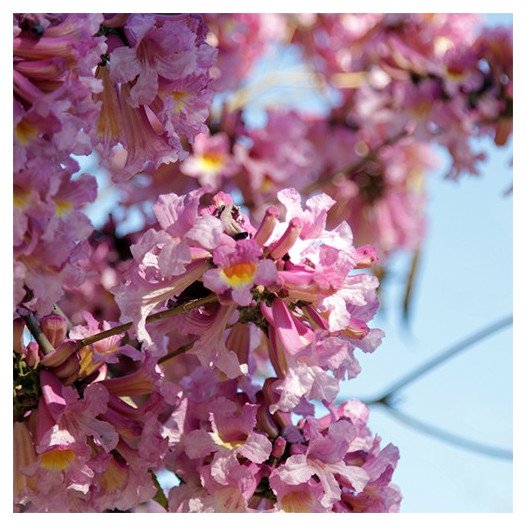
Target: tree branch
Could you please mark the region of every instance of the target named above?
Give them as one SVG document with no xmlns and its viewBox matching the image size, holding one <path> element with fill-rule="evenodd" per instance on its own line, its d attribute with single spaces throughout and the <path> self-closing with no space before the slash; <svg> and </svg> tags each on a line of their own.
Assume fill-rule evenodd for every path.
<svg viewBox="0 0 526 526">
<path fill-rule="evenodd" d="M 401 378 L 393 384 L 381 395 L 374 399 L 364 402 L 369 405 L 389 402 L 393 395 L 413 383 L 418 379 L 436 367 L 464 351 L 485 338 L 513 324 L 513 315 L 509 315 L 477 332 L 440 353 L 425 363 Z"/>
<path fill-rule="evenodd" d="M 455 434 L 448 431 L 422 421 L 401 411 L 387 403 L 380 404 L 388 411 L 390 415 L 403 424 L 419 432 L 430 436 L 457 447 L 487 456 L 510 461 L 514 459 L 512 450 L 493 446 L 472 440 Z"/>
<path fill-rule="evenodd" d="M 157 363 L 160 364 L 164 363 L 172 358 L 184 353 L 192 348 L 195 342 L 192 342 L 182 346 L 174 351 L 170 352 L 158 360 Z"/>
<path fill-rule="evenodd" d="M 404 129 L 375 148 L 369 151 L 365 156 L 358 160 L 337 171 L 337 172 L 328 177 L 325 177 L 315 181 L 305 186 L 300 192 L 302 195 L 306 195 L 312 192 L 322 186 L 332 183 L 336 178 L 342 174 L 345 175 L 355 172 L 362 168 L 366 163 L 376 158 L 383 148 L 394 144 L 403 138 L 408 136 L 409 132 Z"/>
<path fill-rule="evenodd" d="M 39 346 L 46 355 L 51 353 L 55 350 L 53 346 L 48 339 L 40 327 L 39 323 L 34 314 L 30 313 L 26 314 L 19 313 L 22 317 L 26 323 L 28 329 L 35 339 Z"/>
<path fill-rule="evenodd" d="M 146 323 L 150 323 L 170 317 L 174 315 L 184 313 L 209 303 L 215 302 L 217 299 L 217 294 L 211 294 L 205 297 L 190 301 L 184 304 L 176 306 L 176 307 L 155 313 L 146 318 Z M 123 333 L 132 327 L 132 322 L 126 323 L 87 337 L 82 339 L 77 342 L 77 350 L 112 336 Z"/>
</svg>

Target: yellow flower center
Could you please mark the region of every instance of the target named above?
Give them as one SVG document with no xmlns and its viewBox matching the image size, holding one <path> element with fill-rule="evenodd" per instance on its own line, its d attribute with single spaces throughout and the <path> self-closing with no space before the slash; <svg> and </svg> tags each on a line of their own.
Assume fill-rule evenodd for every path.
<svg viewBox="0 0 526 526">
<path fill-rule="evenodd" d="M 30 193 L 28 190 L 22 189 L 16 186 L 15 185 L 13 192 L 13 205 L 17 208 L 25 209 L 27 204 L 30 197 Z"/>
<path fill-rule="evenodd" d="M 223 154 L 212 152 L 207 153 L 199 157 L 199 163 L 203 171 L 208 172 L 217 172 L 223 167 L 225 159 Z"/>
<path fill-rule="evenodd" d="M 189 96 L 189 92 L 180 92 L 176 91 L 171 94 L 171 95 L 173 99 L 177 102 L 177 104 L 174 110 L 176 111 L 180 111 L 183 107 L 186 100 Z"/>
<path fill-rule="evenodd" d="M 454 82 L 458 82 L 462 80 L 466 77 L 466 73 L 463 71 L 459 71 L 453 68 L 448 68 L 446 72 L 448 79 Z"/>
<path fill-rule="evenodd" d="M 253 280 L 256 270 L 257 265 L 253 261 L 248 263 L 237 263 L 225 268 L 221 271 L 224 278 L 229 284 L 230 286 L 235 287 L 241 286 L 249 283 Z"/>
<path fill-rule="evenodd" d="M 56 212 L 55 210 L 56 216 L 60 218 L 67 214 L 73 208 L 73 204 L 69 201 L 63 199 L 57 198 L 56 200 L 55 198 Z"/>
<path fill-rule="evenodd" d="M 76 458 L 76 454 L 72 450 L 66 449 L 54 449 L 45 452 L 40 455 L 40 462 L 43 467 L 51 471 L 60 471 L 68 468 L 71 464 Z"/>
<path fill-rule="evenodd" d="M 297 491 L 293 491 L 283 496 L 281 500 L 281 504 L 282 508 L 285 512 L 300 513 L 309 512 L 312 506 L 313 502 L 313 496 L 305 492 Z"/>
<path fill-rule="evenodd" d="M 218 432 L 211 432 L 210 435 L 215 444 L 228 450 L 233 450 L 239 447 L 245 443 L 245 440 L 224 441 L 221 437 Z"/>
<path fill-rule="evenodd" d="M 16 125 L 14 133 L 15 137 L 19 144 L 25 146 L 32 140 L 37 137 L 38 133 L 38 128 L 31 124 L 25 119 L 23 119 Z"/>
<path fill-rule="evenodd" d="M 115 460 L 111 459 L 106 470 L 103 475 L 101 479 L 101 485 L 106 491 L 110 491 L 116 489 L 121 489 L 125 485 L 127 477 L 127 470 L 119 465 Z"/>
<path fill-rule="evenodd" d="M 417 118 L 424 118 L 428 116 L 431 111 L 432 107 L 432 103 L 428 101 L 420 101 L 415 104 L 413 104 L 410 108 L 411 113 Z"/>
</svg>

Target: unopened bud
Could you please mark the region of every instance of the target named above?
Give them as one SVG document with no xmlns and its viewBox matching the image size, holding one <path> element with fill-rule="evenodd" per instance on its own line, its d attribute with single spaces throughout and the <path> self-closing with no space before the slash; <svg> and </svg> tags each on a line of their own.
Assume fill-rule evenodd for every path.
<svg viewBox="0 0 526 526">
<path fill-rule="evenodd" d="M 265 432 L 271 439 L 277 437 L 280 431 L 268 409 L 265 405 L 260 404 L 257 410 L 256 418 L 257 422 L 258 428 Z M 260 391 L 257 395 L 261 395 L 259 399 L 263 398 Z"/>
<path fill-rule="evenodd" d="M 358 269 L 369 268 L 376 263 L 379 259 L 377 255 L 376 251 L 374 247 L 370 245 L 366 245 L 356 248 L 357 265 L 354 267 Z"/>
<path fill-rule="evenodd" d="M 32 368 L 36 367 L 40 361 L 40 349 L 39 345 L 35 342 L 30 342 L 27 346 L 24 352 L 24 359 L 27 365 Z"/>
<path fill-rule="evenodd" d="M 41 363 L 46 367 L 51 368 L 59 367 L 61 365 L 72 355 L 76 352 L 77 342 L 70 340 L 63 343 L 59 346 L 51 353 L 47 355 L 43 358 Z"/>
<path fill-rule="evenodd" d="M 285 439 L 281 436 L 278 436 L 274 442 L 274 443 L 271 454 L 274 458 L 279 459 L 283 456 L 287 443 Z"/>
<path fill-rule="evenodd" d="M 261 223 L 259 228 L 253 238 L 258 244 L 263 245 L 270 237 L 277 223 L 280 212 L 276 206 L 272 205 L 266 209 L 264 217 Z"/>
<path fill-rule="evenodd" d="M 16 353 L 20 355 L 24 354 L 23 332 L 25 327 L 25 321 L 21 318 L 17 318 L 13 320 L 13 349 Z"/>
<path fill-rule="evenodd" d="M 80 368 L 80 362 L 79 358 L 77 354 L 73 354 L 59 366 L 53 369 L 53 373 L 66 385 L 73 383 L 77 379 Z"/>
<path fill-rule="evenodd" d="M 370 331 L 370 330 L 366 323 L 361 320 L 357 319 L 351 319 L 348 323 L 346 328 L 342 332 L 344 335 L 354 339 L 358 339 L 360 340 L 364 338 Z"/>
<path fill-rule="evenodd" d="M 270 407 L 278 402 L 279 396 L 272 388 L 274 382 L 278 380 L 277 378 L 267 378 L 264 383 L 262 390 L 265 405 L 270 408 Z M 287 413 L 280 410 L 276 410 L 275 412 L 271 413 L 273 420 L 279 429 L 282 429 L 288 425 L 292 424 L 291 416 Z"/>
<path fill-rule="evenodd" d="M 67 321 L 63 317 L 58 314 L 51 314 L 41 318 L 40 325 L 42 330 L 54 348 L 58 347 L 62 343 L 66 336 L 67 328 Z"/>
<path fill-rule="evenodd" d="M 270 256 L 274 259 L 280 259 L 290 250 L 300 235 L 302 227 L 302 221 L 298 218 L 292 218 L 286 230 L 280 239 L 275 242 L 270 248 Z"/>
</svg>

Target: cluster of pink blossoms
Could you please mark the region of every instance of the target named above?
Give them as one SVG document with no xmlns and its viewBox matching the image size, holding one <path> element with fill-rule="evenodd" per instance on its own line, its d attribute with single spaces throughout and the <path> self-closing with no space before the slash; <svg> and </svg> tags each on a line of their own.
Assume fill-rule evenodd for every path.
<svg viewBox="0 0 526 526">
<path fill-rule="evenodd" d="M 390 481 L 399 453 L 391 444 L 382 450 L 366 426 L 367 410 L 358 400 L 334 407 L 339 381 L 356 376 L 360 369 L 353 350 L 375 351 L 384 333 L 367 325 L 378 308 L 375 277 L 355 270 L 368 268 L 378 259 L 371 246 L 354 247 L 350 228 L 345 222 L 332 230 L 325 229 L 327 214 L 334 201 L 323 193 L 308 200 L 304 209 L 299 194 L 291 188 L 280 192 L 278 198 L 286 212 L 282 222 L 278 207 L 269 207 L 257 229 L 225 193 L 215 194 L 209 206 L 199 204 L 205 189 L 182 196 L 167 194 L 159 197 L 153 208 L 160 228 L 147 230 L 131 248 L 133 258 L 114 294 L 122 313 L 121 321 L 131 321 L 137 339 L 120 333 L 86 345 L 83 340 L 116 324 L 98 322 L 87 312 L 85 324 L 68 329 L 66 320 L 57 313 L 41 318 L 40 324 L 53 349 L 50 353 L 35 343 L 22 344 L 23 320 L 16 320 L 16 362 L 23 370 L 24 389 L 16 400 L 15 501 L 29 511 L 102 511 L 106 509 L 129 509 L 158 495 L 153 473 L 164 467 L 174 472 L 182 483 L 171 490 L 166 506 L 171 511 L 397 511 L 401 494 Z M 327 417 L 315 418 L 314 401 L 322 402 L 329 410 Z M 155 316 L 166 309 L 178 311 L 171 317 Z"/>
<path fill-rule="evenodd" d="M 13 234 L 14 256 L 14 305 L 22 303 L 43 315 L 49 313 L 66 285 L 77 286 L 83 279 L 78 263 L 89 255 L 89 246 L 86 240 L 92 229 L 90 221 L 80 210 L 82 205 L 96 200 L 97 186 L 94 178 L 88 175 L 72 178 L 78 170 L 78 164 L 71 158 L 70 154 L 88 154 L 92 150 L 90 136 L 93 132 L 97 111 L 94 94 L 100 89 L 92 71 L 107 48 L 102 38 L 92 37 L 98 30 L 103 15 L 15 15 L 14 20 L 14 173 L 13 177 L 14 229 Z"/>
<path fill-rule="evenodd" d="M 125 180 L 151 165 L 156 166 L 183 158 L 196 135 L 206 130 L 205 122 L 211 98 L 209 70 L 216 60 L 217 51 L 205 42 L 207 29 L 199 15 L 162 16 L 154 15 L 50 14 L 14 15 L 13 70 L 14 102 L 14 273 L 15 279 L 14 302 L 36 310 L 40 316 L 48 314 L 63 294 L 63 288 L 74 289 L 82 284 L 91 254 L 88 239 L 93 227 L 82 210 L 83 205 L 95 201 L 98 185 L 93 177 L 85 174 L 78 176 L 79 166 L 70 155 L 88 155 L 97 150 L 101 157 L 101 164 L 110 168 L 115 180 Z"/>
<path fill-rule="evenodd" d="M 15 503 L 17 511 L 80 512 L 99 512 L 115 509 L 126 510 L 155 496 L 157 491 L 152 471 L 161 467 L 167 444 L 158 415 L 169 407 L 170 392 L 160 384 L 163 376 L 159 367 L 151 357 L 122 342 L 123 333 L 78 349 L 77 339 L 110 327 L 108 323 L 99 324 L 90 314 L 86 313 L 87 326 L 75 326 L 68 331 L 67 322 L 61 315 L 53 314 L 41 318 L 40 323 L 43 332 L 54 350 L 47 353 L 34 342 L 24 345 L 22 335 L 24 325 L 20 318 L 15 321 L 14 344 L 16 366 L 20 368 L 19 385 L 23 388 L 15 399 L 14 450 L 14 491 Z"/>
<path fill-rule="evenodd" d="M 371 246 L 354 248 L 349 227 L 345 222 L 329 232 L 325 227 L 327 213 L 335 201 L 323 193 L 308 200 L 304 210 L 298 193 L 290 188 L 277 194 L 286 211 L 285 221 L 280 221 L 278 208 L 270 206 L 256 230 L 225 193 L 214 195 L 210 206 L 198 207 L 203 189 L 182 197 L 172 194 L 160 196 L 153 208 L 161 229 L 150 229 L 131 248 L 135 263 L 125 273 L 125 282 L 114 291 L 125 321 L 132 321 L 139 339 L 154 356 L 165 356 L 184 348 L 182 359 L 166 363 L 166 375 L 180 388 L 180 403 L 166 424 L 170 441 L 167 465 L 184 483 L 170 492 L 171 511 L 253 511 L 257 510 L 318 511 L 396 511 L 400 495 L 389 481 L 398 456 L 392 445 L 381 451 L 365 426 L 364 407 L 357 403 L 337 409 L 331 405 L 339 391 L 338 381 L 356 376 L 360 369 L 354 354 L 355 347 L 371 353 L 379 344 L 384 333 L 367 325 L 378 307 L 376 278 L 353 270 L 371 266 L 377 259 Z M 216 294 L 217 300 L 170 319 L 145 325 L 148 315 L 161 308 L 180 305 L 183 297 L 204 298 Z M 313 400 L 324 402 L 332 415 L 316 421 Z M 293 413 L 306 417 L 297 425 L 293 425 Z M 262 385 L 255 380 L 259 375 L 266 379 Z M 367 471 L 373 464 L 378 471 Z"/>
<path fill-rule="evenodd" d="M 241 191 L 244 202 L 256 217 L 260 217 L 277 192 L 294 180 L 296 188 L 308 196 L 321 189 L 337 201 L 328 219 L 331 227 L 347 219 L 360 242 L 374 244 L 384 256 L 400 249 L 415 251 L 420 247 L 426 228 L 425 174 L 439 165 L 432 144 L 447 149 L 451 157 L 450 177 L 457 177 L 462 173 L 476 173 L 486 154 L 474 150 L 472 139 L 488 136 L 498 145 L 506 144 L 512 130 L 513 81 L 511 31 L 505 28 L 483 29 L 479 16 L 442 14 L 428 15 L 334 14 L 330 15 L 283 15 L 280 22 L 288 28 L 281 34 L 298 48 L 306 64 L 316 72 L 318 82 L 336 96 L 327 114 L 320 117 L 282 107 L 267 109 L 265 124 L 255 127 L 248 122 L 244 112 L 224 106 L 210 123 L 210 133 L 197 137 L 191 157 L 170 172 L 178 181 L 175 187 L 163 174 L 153 174 L 152 186 L 163 192 L 192 190 L 198 184 L 211 184 L 214 188 Z M 235 67 L 236 61 L 228 52 L 222 54 L 219 37 L 219 64 Z M 273 43 L 280 34 L 277 30 L 269 41 Z"/>
<path fill-rule="evenodd" d="M 363 269 L 382 274 L 376 263 L 398 249 L 417 251 L 425 233 L 425 173 L 436 166 L 433 144 L 448 149 L 452 162 L 449 176 L 475 172 L 485 154 L 473 150 L 471 139 L 490 136 L 498 146 L 506 144 L 512 130 L 513 80 L 511 30 L 480 28 L 478 16 L 427 14 L 260 15 L 246 14 L 134 14 L 15 14 L 13 19 L 14 153 L 14 503 L 16 511 L 232 511 L 391 512 L 399 510 L 401 494 L 391 480 L 399 452 L 391 443 L 383 448 L 367 426 L 367 408 L 357 400 L 335 406 L 340 382 L 361 372 L 354 350 L 373 352 L 381 342 L 383 331 L 369 326 L 378 306 L 376 277 Z M 282 107 L 265 108 L 263 123 L 255 125 L 250 116 L 250 73 L 266 53 L 292 46 L 329 99 L 324 115 Z M 118 212 L 141 209 L 146 224 L 122 237 L 112 216 L 97 232 L 82 209 L 98 197 L 95 177 L 80 173 L 76 156 L 90 155 L 109 173 L 111 188 L 119 193 Z M 160 484 L 167 470 L 181 481 L 166 494 Z"/>
<path fill-rule="evenodd" d="M 482 30 L 480 15 L 432 14 L 395 15 L 366 14 L 361 15 L 322 15 L 308 19 L 298 19 L 293 40 L 299 44 L 328 84 L 339 89 L 343 99 L 340 109 L 343 117 L 351 116 L 358 126 L 382 131 L 388 138 L 410 122 L 413 136 L 420 141 L 436 142 L 448 149 L 452 159 L 449 175 L 454 178 L 463 172 L 478 173 L 477 164 L 484 156 L 471 150 L 469 137 L 489 135 L 500 145 L 505 143 L 511 131 L 512 77 L 511 31 L 507 29 Z"/>
</svg>

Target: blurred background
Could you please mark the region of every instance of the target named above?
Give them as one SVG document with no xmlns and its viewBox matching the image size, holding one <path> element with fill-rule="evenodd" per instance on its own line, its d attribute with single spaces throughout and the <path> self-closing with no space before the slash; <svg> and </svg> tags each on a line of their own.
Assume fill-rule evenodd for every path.
<svg viewBox="0 0 526 526">
<path fill-rule="evenodd" d="M 391 262 L 391 274 L 382 286 L 382 308 L 374 324 L 385 331 L 386 337 L 378 350 L 370 355 L 356 352 L 363 370 L 358 377 L 342 384 L 341 399 L 354 397 L 369 401 L 378 398 L 396 381 L 454 345 L 502 320 L 502 327 L 428 372 L 396 394 L 395 407 L 417 421 L 412 427 L 402 422 L 382 404 L 371 405 L 370 428 L 383 438 L 383 445 L 392 442 L 400 449 L 401 458 L 393 480 L 403 491 L 402 512 L 512 512 L 512 463 L 510 457 L 512 443 L 512 327 L 506 320 L 512 313 L 512 144 L 497 149 L 489 139 L 480 144 L 489 154 L 479 177 L 463 176 L 458 181 L 444 180 L 449 158 L 437 149 L 440 164 L 427 178 L 428 210 L 428 230 L 414 282 L 410 320 L 404 320 L 400 308 L 404 293 L 406 272 L 410 259 L 407 254 L 398 254 Z M 269 87 L 249 102 L 247 114 L 251 124 L 258 126 L 266 107 L 276 102 L 312 112 L 324 112 L 324 103 L 315 90 L 301 82 Z M 254 85 L 271 72 L 294 71 L 298 80 L 298 58 L 293 51 L 280 49 L 265 57 L 255 68 L 251 75 Z M 111 210 L 115 215 L 116 192 L 107 188 L 87 211 L 96 228 L 102 226 Z M 456 437 L 449 441 L 422 432 L 420 421 L 488 448 L 462 447 Z M 142 228 L 142 215 L 132 210 L 120 227 L 120 235 Z M 108 177 L 103 171 L 94 171 L 95 159 L 81 158 L 82 169 L 97 176 L 101 189 L 107 187 Z M 486 15 L 486 24 L 512 26 L 512 15 Z M 171 487 L 172 481 L 165 477 L 163 483 Z"/>
</svg>

